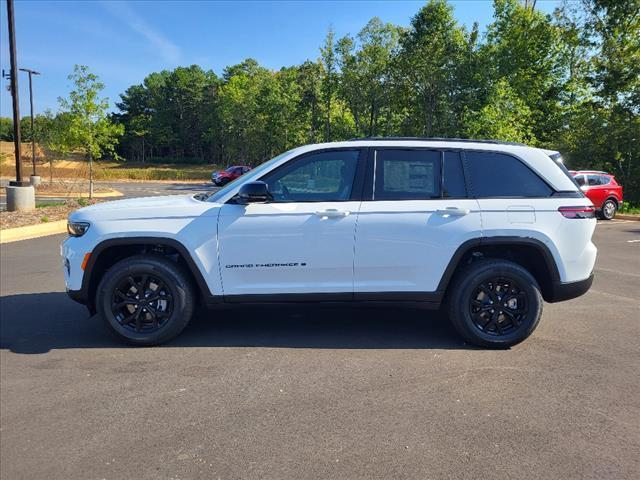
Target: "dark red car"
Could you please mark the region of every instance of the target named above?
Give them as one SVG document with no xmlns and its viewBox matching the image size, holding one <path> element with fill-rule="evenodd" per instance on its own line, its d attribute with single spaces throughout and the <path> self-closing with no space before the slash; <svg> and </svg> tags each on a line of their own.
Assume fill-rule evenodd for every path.
<svg viewBox="0 0 640 480">
<path fill-rule="evenodd" d="M 572 171 L 570 172 L 574 177 L 581 189 L 594 205 L 600 217 L 607 220 L 613 219 L 623 200 L 623 187 L 618 184 L 614 176 L 605 172 L 597 171 L 585 170 L 583 171 Z"/>
<path fill-rule="evenodd" d="M 250 170 L 251 170 L 251 166 L 232 166 L 223 171 L 213 173 L 211 178 L 215 185 L 219 186 L 223 186 L 239 177 Z"/>
</svg>

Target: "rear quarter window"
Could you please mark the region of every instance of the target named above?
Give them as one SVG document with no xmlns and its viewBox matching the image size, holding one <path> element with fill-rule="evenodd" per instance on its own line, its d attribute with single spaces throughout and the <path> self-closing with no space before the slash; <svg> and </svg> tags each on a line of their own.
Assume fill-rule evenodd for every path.
<svg viewBox="0 0 640 480">
<path fill-rule="evenodd" d="M 520 160 L 510 155 L 493 152 L 484 152 L 466 151 L 464 155 L 470 177 L 473 195 L 478 198 L 507 197 L 522 197 L 531 198 L 548 197 L 554 192 L 541 178 Z"/>
</svg>

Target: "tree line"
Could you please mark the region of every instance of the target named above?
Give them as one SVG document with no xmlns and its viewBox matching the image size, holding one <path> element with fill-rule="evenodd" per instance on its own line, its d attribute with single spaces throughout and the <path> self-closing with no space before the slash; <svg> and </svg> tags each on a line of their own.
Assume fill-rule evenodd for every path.
<svg viewBox="0 0 640 480">
<path fill-rule="evenodd" d="M 535 1 L 495 0 L 493 20 L 482 33 L 476 23 L 469 28 L 458 23 L 447 0 L 429 0 L 415 15 L 407 28 L 372 19 L 356 34 L 337 38 L 330 29 L 316 59 L 275 71 L 262 67 L 252 58 L 224 69 L 221 75 L 195 65 L 150 73 L 141 84 L 129 87 L 121 96 L 109 120 L 123 131 L 114 151 L 128 162 L 191 162 L 254 165 L 292 147 L 302 144 L 368 136 L 409 136 L 487 138 L 521 142 L 560 150 L 572 168 L 588 167 L 613 171 L 625 185 L 629 199 L 640 200 L 640 0 L 585 0 L 564 3 L 549 16 L 535 9 Z"/>
</svg>

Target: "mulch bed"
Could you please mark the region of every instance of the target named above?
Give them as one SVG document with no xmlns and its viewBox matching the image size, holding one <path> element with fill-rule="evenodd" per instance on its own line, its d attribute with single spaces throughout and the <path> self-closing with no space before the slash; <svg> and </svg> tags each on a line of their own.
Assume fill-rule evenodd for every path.
<svg viewBox="0 0 640 480">
<path fill-rule="evenodd" d="M 61 220 L 65 220 L 70 213 L 80 208 L 100 202 L 100 199 L 71 199 L 62 201 L 58 205 L 45 206 L 38 208 L 31 212 L 16 212 L 0 211 L 0 228 L 6 229 L 39 224 Z M 37 201 L 36 204 L 43 203 Z"/>
</svg>

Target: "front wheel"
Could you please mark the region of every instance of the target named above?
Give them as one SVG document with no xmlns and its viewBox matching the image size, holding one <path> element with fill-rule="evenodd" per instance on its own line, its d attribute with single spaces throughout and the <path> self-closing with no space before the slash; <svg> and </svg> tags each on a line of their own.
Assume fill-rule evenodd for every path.
<svg viewBox="0 0 640 480">
<path fill-rule="evenodd" d="M 105 274 L 98 287 L 96 298 L 97 309 L 99 314 L 114 333 L 129 343 L 144 346 L 160 344 L 170 340 L 182 332 L 191 319 L 194 308 L 194 292 L 190 281 L 182 268 L 174 262 L 160 256 L 146 255 L 139 255 L 122 260 L 111 267 Z"/>
<path fill-rule="evenodd" d="M 518 264 L 508 261 L 496 259 L 484 259 L 473 262 L 458 273 L 449 288 L 448 311 L 451 322 L 464 339 L 475 345 L 493 348 L 507 348 L 523 341 L 535 330 L 541 317 L 543 302 L 541 292 L 536 280 L 528 271 Z"/>
<path fill-rule="evenodd" d="M 611 199 L 607 199 L 603 204 L 601 214 L 603 219 L 608 220 L 612 220 L 615 215 L 617 210 L 617 206 L 616 202 Z"/>
</svg>

